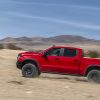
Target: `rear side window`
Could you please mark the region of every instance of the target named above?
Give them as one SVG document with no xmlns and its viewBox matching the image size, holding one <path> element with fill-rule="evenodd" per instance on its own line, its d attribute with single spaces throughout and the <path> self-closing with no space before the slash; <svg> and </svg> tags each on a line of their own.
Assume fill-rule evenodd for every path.
<svg viewBox="0 0 100 100">
<path fill-rule="evenodd" d="M 73 49 L 70 49 L 66 48 L 65 47 L 63 56 L 70 57 L 75 57 L 77 54 L 77 50 Z"/>
</svg>

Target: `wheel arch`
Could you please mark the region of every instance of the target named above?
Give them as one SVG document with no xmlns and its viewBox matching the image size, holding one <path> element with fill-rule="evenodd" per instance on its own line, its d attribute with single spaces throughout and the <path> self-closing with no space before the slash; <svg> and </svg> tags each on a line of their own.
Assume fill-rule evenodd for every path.
<svg viewBox="0 0 100 100">
<path fill-rule="evenodd" d="M 85 76 L 87 76 L 90 71 L 93 70 L 100 70 L 100 65 L 92 65 L 88 67 L 85 71 Z"/>
<path fill-rule="evenodd" d="M 22 63 L 21 70 L 23 66 L 28 63 L 34 64 L 38 69 L 39 73 L 40 72 L 39 63 L 34 59 L 32 59 L 28 58 L 30 59 L 25 59 Z"/>
</svg>

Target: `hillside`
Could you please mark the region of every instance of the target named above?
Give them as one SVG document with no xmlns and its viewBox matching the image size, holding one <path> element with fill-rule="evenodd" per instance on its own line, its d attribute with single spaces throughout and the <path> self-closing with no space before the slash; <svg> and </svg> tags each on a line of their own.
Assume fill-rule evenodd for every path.
<svg viewBox="0 0 100 100">
<path fill-rule="evenodd" d="M 8 37 L 0 40 L 0 44 L 6 45 L 10 43 L 11 44 L 12 44 L 16 45 L 25 49 L 28 48 L 35 46 L 45 46 L 56 45 L 60 45 L 64 44 L 62 45 L 69 44 L 80 44 L 78 45 L 82 44 L 99 45 L 100 44 L 100 40 L 89 39 L 81 36 L 69 35 L 58 35 L 60 36 L 48 37 L 49 38 L 43 37 L 31 37 L 33 38 L 26 37 L 22 37 L 16 38 Z"/>
<path fill-rule="evenodd" d="M 96 42 L 100 43 L 100 41 L 99 40 L 89 39 L 81 36 L 71 35 L 58 35 L 60 36 L 48 37 L 50 38 L 40 37 L 31 37 L 33 38 L 26 37 L 22 37 L 16 38 L 8 37 L 0 40 L 0 43 L 20 43 L 18 42 L 22 43 L 26 42 L 29 43 L 27 42 L 36 43 L 42 43 L 49 42 L 62 43 L 69 43 L 82 42 Z"/>
</svg>

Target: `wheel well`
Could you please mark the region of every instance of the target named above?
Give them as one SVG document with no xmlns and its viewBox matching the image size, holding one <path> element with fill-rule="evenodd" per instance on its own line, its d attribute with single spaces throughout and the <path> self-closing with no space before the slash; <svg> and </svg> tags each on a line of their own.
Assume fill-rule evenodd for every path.
<svg viewBox="0 0 100 100">
<path fill-rule="evenodd" d="M 87 76 L 88 73 L 92 70 L 100 70 L 100 66 L 92 66 L 88 68 L 87 68 L 85 76 Z"/>
<path fill-rule="evenodd" d="M 34 64 L 38 69 L 38 65 L 36 61 L 32 60 L 28 59 L 30 60 L 26 60 L 22 62 L 22 68 L 25 64 L 29 63 Z"/>
</svg>

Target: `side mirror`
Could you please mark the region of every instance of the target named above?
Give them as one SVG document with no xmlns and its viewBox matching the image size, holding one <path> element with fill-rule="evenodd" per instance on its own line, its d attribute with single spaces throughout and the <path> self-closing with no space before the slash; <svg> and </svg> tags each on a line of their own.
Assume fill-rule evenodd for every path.
<svg viewBox="0 0 100 100">
<path fill-rule="evenodd" d="M 45 57 L 47 57 L 47 53 L 45 51 L 42 55 Z"/>
</svg>

